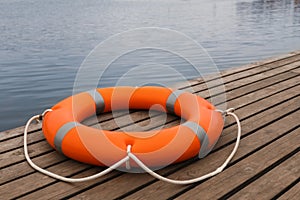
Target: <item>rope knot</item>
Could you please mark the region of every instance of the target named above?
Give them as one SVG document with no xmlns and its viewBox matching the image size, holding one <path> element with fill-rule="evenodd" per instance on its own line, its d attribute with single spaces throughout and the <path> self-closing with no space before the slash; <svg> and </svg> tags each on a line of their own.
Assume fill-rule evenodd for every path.
<svg viewBox="0 0 300 200">
<path fill-rule="evenodd" d="M 232 113 L 236 110 L 234 108 L 230 108 L 226 110 L 225 111 L 217 109 L 216 110 L 216 111 L 221 113 L 222 115 L 227 116 L 228 116 L 228 113 Z"/>
<path fill-rule="evenodd" d="M 227 117 L 228 113 L 232 113 L 236 110 L 234 108 L 230 108 L 224 111 L 225 117 L 226 115 Z"/>
<path fill-rule="evenodd" d="M 128 158 L 130 153 L 131 155 L 131 147 L 133 146 L 129 145 L 127 147 L 127 154 Z M 130 160 L 127 160 L 125 166 L 126 164 L 126 169 L 130 170 L 131 168 L 130 164 Z"/>
</svg>

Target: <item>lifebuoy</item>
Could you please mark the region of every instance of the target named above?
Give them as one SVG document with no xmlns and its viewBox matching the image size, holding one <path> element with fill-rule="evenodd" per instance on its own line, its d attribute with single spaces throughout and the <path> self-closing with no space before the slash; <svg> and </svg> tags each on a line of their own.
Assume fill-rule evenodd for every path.
<svg viewBox="0 0 300 200">
<path fill-rule="evenodd" d="M 45 136 L 50 145 L 58 151 L 71 158 L 81 162 L 101 166 L 110 166 L 123 158 L 127 155 L 127 146 L 131 144 L 131 152 L 135 155 L 148 166 L 153 167 L 164 166 L 173 163 L 183 161 L 198 155 L 201 158 L 205 156 L 210 152 L 217 141 L 222 131 L 224 123 L 222 114 L 216 110 L 214 106 L 204 99 L 196 95 L 179 90 L 174 90 L 167 88 L 146 86 L 148 87 L 122 87 L 102 88 L 91 91 L 85 92 L 66 98 L 51 108 L 53 110 L 45 114 L 42 128 Z M 113 131 L 102 130 L 86 126 L 80 123 L 88 117 L 96 113 L 98 114 L 122 109 L 154 109 L 159 111 L 171 113 L 179 116 L 185 120 L 180 125 L 164 129 L 145 132 L 131 132 Z M 134 162 L 130 166 L 137 166 Z"/>
</svg>

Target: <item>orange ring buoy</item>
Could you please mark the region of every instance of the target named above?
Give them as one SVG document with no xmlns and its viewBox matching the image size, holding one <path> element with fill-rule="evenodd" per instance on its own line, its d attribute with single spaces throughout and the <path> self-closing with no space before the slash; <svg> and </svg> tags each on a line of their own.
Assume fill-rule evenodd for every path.
<svg viewBox="0 0 300 200">
<path fill-rule="evenodd" d="M 151 167 L 164 166 L 173 163 L 183 161 L 198 155 L 201 158 L 207 155 L 211 150 L 217 141 L 222 131 L 224 123 L 221 112 L 216 111 L 214 106 L 199 96 L 179 90 L 174 91 L 168 88 L 146 86 L 148 87 L 125 87 L 103 88 L 81 93 L 70 97 L 63 100 L 51 108 L 53 110 L 45 115 L 43 121 L 43 131 L 46 138 L 50 145 L 58 151 L 71 158 L 78 161 L 90 164 L 102 166 L 110 166 L 125 157 L 127 154 L 126 150 L 128 145 L 131 145 L 131 152 L 147 165 Z M 128 133 L 119 131 L 110 131 L 97 129 L 82 125 L 80 122 L 96 113 L 100 113 L 123 109 L 151 109 L 175 114 L 186 120 L 186 121 L 177 126 L 160 130 L 144 132 L 132 132 Z M 137 166 L 133 162 L 131 166 Z"/>
</svg>

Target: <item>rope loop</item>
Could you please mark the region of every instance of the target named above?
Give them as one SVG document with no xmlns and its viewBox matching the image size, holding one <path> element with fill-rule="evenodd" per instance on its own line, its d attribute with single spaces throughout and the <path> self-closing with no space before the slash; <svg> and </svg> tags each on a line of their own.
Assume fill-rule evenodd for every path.
<svg viewBox="0 0 300 200">
<path fill-rule="evenodd" d="M 46 109 L 42 114 L 38 115 L 38 118 L 34 119 L 38 122 L 36 123 L 42 123 L 39 121 L 42 121 L 46 113 L 49 112 L 54 111 L 51 109 Z"/>
<path fill-rule="evenodd" d="M 235 109 L 230 108 L 225 111 L 217 110 L 216 111 L 220 112 L 225 116 L 231 116 L 235 119 L 238 128 L 237 133 L 236 143 L 231 153 L 222 165 L 215 170 L 207 174 L 194 179 L 186 180 L 175 180 L 164 177 L 153 171 L 148 167 L 136 156 L 131 152 L 131 145 L 128 145 L 126 150 L 127 154 L 125 157 L 108 168 L 96 174 L 87 177 L 81 178 L 67 178 L 49 171 L 38 166 L 34 163 L 29 156 L 28 152 L 27 141 L 28 129 L 32 121 L 41 119 L 42 120 L 44 116 L 47 112 L 51 112 L 53 110 L 49 109 L 45 110 L 41 115 L 36 115 L 29 119 L 25 126 L 24 135 L 24 151 L 25 157 L 30 166 L 36 170 L 48 176 L 62 181 L 69 182 L 80 182 L 92 180 L 100 177 L 105 175 L 121 166 L 125 164 L 126 169 L 131 169 L 130 163 L 130 159 L 131 159 L 146 172 L 158 179 L 169 183 L 176 184 L 190 184 L 201 181 L 221 173 L 228 164 L 235 154 L 238 148 L 240 142 L 241 134 L 241 126 L 240 121 L 237 115 L 233 113 Z"/>
</svg>

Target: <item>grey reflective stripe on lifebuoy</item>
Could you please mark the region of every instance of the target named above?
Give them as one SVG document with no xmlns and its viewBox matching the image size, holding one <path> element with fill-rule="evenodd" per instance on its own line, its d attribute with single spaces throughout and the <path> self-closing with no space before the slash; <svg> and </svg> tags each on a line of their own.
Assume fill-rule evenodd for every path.
<svg viewBox="0 0 300 200">
<path fill-rule="evenodd" d="M 198 153 L 199 158 L 202 158 L 206 156 L 210 151 L 208 148 L 209 143 L 209 139 L 207 134 L 205 130 L 199 125 L 197 123 L 190 121 L 188 121 L 182 124 L 182 125 L 187 127 L 191 129 L 197 136 L 200 142 L 200 148 L 199 155 Z"/>
<path fill-rule="evenodd" d="M 91 90 L 86 92 L 89 94 L 90 94 L 90 96 L 94 99 L 96 107 L 96 114 L 99 114 L 103 112 L 105 108 L 105 105 L 104 100 L 101 94 L 96 90 Z"/>
<path fill-rule="evenodd" d="M 69 122 L 65 124 L 61 127 L 60 128 L 57 132 L 54 139 L 54 143 L 56 150 L 62 153 L 63 153 L 62 148 L 62 142 L 64 138 L 71 129 L 78 126 L 81 126 L 81 124 L 77 122 Z"/>
<path fill-rule="evenodd" d="M 176 101 L 179 96 L 183 93 L 185 92 L 181 90 L 177 90 L 173 92 L 169 95 L 169 96 L 166 103 L 166 108 L 169 113 L 174 114 L 175 114 L 174 107 Z"/>
</svg>

